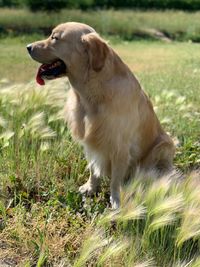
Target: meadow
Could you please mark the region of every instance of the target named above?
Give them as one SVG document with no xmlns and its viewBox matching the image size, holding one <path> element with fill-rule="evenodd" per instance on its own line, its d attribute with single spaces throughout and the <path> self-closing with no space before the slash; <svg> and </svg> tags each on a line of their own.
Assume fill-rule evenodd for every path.
<svg viewBox="0 0 200 267">
<path fill-rule="evenodd" d="M 114 212 L 109 210 L 109 191 L 107 178 L 103 177 L 103 191 L 92 198 L 82 197 L 78 192 L 78 188 L 87 178 L 88 174 L 82 148 L 73 141 L 63 119 L 62 111 L 66 98 L 66 93 L 70 85 L 66 78 L 50 82 L 44 87 L 36 85 L 35 78 L 38 64 L 30 59 L 26 51 L 26 44 L 43 37 L 40 32 L 32 35 L 6 36 L 0 39 L 0 57 L 1 61 L 0 76 L 0 198 L 0 266 L 38 266 L 68 266 L 78 267 L 82 266 L 169 267 L 200 267 L 200 187 L 198 170 L 200 163 L 199 127 L 200 123 L 200 96 L 199 92 L 200 80 L 200 45 L 189 42 L 165 42 L 149 40 L 126 41 L 116 37 L 106 37 L 113 47 L 136 75 L 153 102 L 156 112 L 164 127 L 175 140 L 177 150 L 174 162 L 179 173 L 166 176 L 159 180 L 155 179 L 154 173 L 136 175 L 129 186 L 123 188 L 121 196 L 122 206 L 120 210 Z"/>
<path fill-rule="evenodd" d="M 200 42 L 200 27 L 199 23 L 200 17 L 200 12 L 168 11 L 153 11 L 121 10 L 93 10 L 85 11 L 69 9 L 64 9 L 57 13 L 49 13 L 41 12 L 33 13 L 25 9 L 10 9 L 0 8 L 0 35 L 17 35 L 26 33 L 32 35 L 33 33 L 48 34 L 55 25 L 68 21 L 79 21 L 91 25 L 99 32 L 104 35 L 113 36 L 117 36 L 121 39 L 129 40 L 138 39 L 156 39 L 162 36 L 174 40 Z"/>
</svg>

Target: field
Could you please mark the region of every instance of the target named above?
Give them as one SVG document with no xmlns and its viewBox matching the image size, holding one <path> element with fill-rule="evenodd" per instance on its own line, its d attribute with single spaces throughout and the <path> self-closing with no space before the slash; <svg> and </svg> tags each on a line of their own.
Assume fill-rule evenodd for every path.
<svg viewBox="0 0 200 267">
<path fill-rule="evenodd" d="M 200 17 L 200 12 L 167 11 L 149 11 L 121 10 L 109 10 L 85 11 L 65 9 L 57 14 L 52 13 L 48 14 L 43 12 L 32 13 L 25 9 L 4 9 L 0 8 L 0 35 L 17 35 L 26 33 L 31 35 L 34 33 L 49 34 L 52 28 L 57 24 L 69 21 L 76 21 L 85 23 L 93 26 L 101 34 L 118 37 L 126 40 L 141 39 L 145 38 L 148 39 L 156 39 L 162 36 L 173 40 L 200 42 L 200 27 L 199 23 Z"/>
<path fill-rule="evenodd" d="M 26 44 L 36 39 L 42 38 L 41 34 L 36 34 L 1 38 L 0 45 L 1 66 L 0 71 L 0 150 L 1 154 L 0 163 L 0 266 L 72 266 L 76 267 L 85 266 L 130 266 L 172 267 L 185 266 L 196 267 L 200 266 L 200 189 L 198 169 L 200 164 L 199 126 L 200 122 L 200 52 L 199 44 L 190 43 L 166 42 L 148 40 L 129 42 L 110 36 L 110 43 L 137 76 L 153 102 L 156 111 L 164 127 L 173 137 L 177 146 L 175 165 L 182 173 L 156 181 L 153 172 L 148 177 L 138 174 L 131 185 L 122 191 L 122 207 L 120 211 L 109 212 L 109 194 L 106 176 L 103 180 L 104 190 L 93 198 L 82 197 L 78 192 L 78 187 L 87 179 L 88 173 L 81 147 L 74 143 L 64 122 L 62 113 L 66 92 L 69 87 L 67 80 L 63 79 L 47 83 L 46 87 L 39 87 L 34 80 L 38 65 L 30 59 L 26 51 Z"/>
</svg>

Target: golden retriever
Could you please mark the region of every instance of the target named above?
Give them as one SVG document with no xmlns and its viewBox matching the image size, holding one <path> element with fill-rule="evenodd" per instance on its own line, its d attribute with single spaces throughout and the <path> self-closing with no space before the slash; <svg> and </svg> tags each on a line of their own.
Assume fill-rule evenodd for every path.
<svg viewBox="0 0 200 267">
<path fill-rule="evenodd" d="M 149 99 L 142 89 L 138 81 L 125 63 L 120 58 L 114 50 L 89 26 L 81 23 L 70 22 L 59 25 L 53 29 L 52 33 L 48 39 L 32 43 L 27 46 L 28 51 L 32 58 L 42 64 L 38 71 L 37 78 L 38 83 L 44 84 L 44 79 L 53 79 L 63 76 L 67 76 L 72 86 L 68 93 L 67 103 L 65 109 L 66 120 L 71 131 L 72 136 L 82 144 L 84 148 L 90 171 L 90 176 L 87 182 L 79 188 L 80 192 L 90 194 L 96 192 L 99 181 L 99 177 L 103 175 L 110 177 L 111 204 L 113 209 L 119 208 L 120 202 L 120 188 L 123 181 L 129 176 L 134 175 L 136 168 L 147 170 L 152 168 L 161 171 L 169 171 L 172 167 L 173 158 L 175 150 L 173 142 L 163 129 L 160 124 Z"/>
</svg>

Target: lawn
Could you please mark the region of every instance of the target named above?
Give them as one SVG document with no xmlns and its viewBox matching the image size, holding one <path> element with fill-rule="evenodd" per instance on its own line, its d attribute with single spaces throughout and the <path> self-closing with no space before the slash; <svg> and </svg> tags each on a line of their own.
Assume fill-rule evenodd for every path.
<svg viewBox="0 0 200 267">
<path fill-rule="evenodd" d="M 69 266 L 147 266 L 170 267 L 185 266 L 196 267 L 200 266 L 200 186 L 197 172 L 200 162 L 199 126 L 200 122 L 200 56 L 198 44 L 154 41 L 142 41 L 128 42 L 112 37 L 110 43 L 139 79 L 148 94 L 163 125 L 176 141 L 177 147 L 175 166 L 184 173 L 185 179 L 178 177 L 165 177 L 157 182 L 153 174 L 149 174 L 148 178 L 138 174 L 131 185 L 122 191 L 122 203 L 130 202 L 117 213 L 109 213 L 109 194 L 106 176 L 103 180 L 104 190 L 92 199 L 82 197 L 78 192 L 78 187 L 87 179 L 88 173 L 81 148 L 73 142 L 62 118 L 62 113 L 66 92 L 69 87 L 67 80 L 62 79 L 47 83 L 46 87 L 40 87 L 34 82 L 38 64 L 30 59 L 26 51 L 26 44 L 43 37 L 38 34 L 33 36 L 13 37 L 6 37 L 0 41 L 0 54 L 1 62 L 0 77 L 0 150 L 1 154 L 0 163 L 0 266 Z"/>
</svg>

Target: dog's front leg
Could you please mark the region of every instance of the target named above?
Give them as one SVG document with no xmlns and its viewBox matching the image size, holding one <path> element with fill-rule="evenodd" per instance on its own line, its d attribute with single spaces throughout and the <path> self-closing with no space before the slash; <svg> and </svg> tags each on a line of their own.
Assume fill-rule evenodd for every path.
<svg viewBox="0 0 200 267">
<path fill-rule="evenodd" d="M 94 173 L 93 175 L 92 170 L 90 167 L 90 175 L 88 181 L 86 183 L 79 187 L 79 192 L 82 194 L 92 195 L 97 192 L 97 191 L 99 184 L 99 177 L 97 177 Z"/>
<path fill-rule="evenodd" d="M 111 180 L 110 188 L 111 194 L 110 198 L 112 209 L 118 209 L 120 206 L 120 192 L 121 186 L 126 175 L 129 164 L 129 158 L 128 153 L 119 156 L 113 160 L 112 159 Z"/>
</svg>

